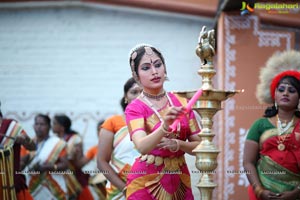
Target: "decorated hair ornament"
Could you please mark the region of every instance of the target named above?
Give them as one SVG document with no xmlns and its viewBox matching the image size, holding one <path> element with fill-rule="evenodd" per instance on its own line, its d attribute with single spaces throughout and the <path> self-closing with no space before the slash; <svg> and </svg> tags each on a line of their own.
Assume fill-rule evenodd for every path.
<svg viewBox="0 0 300 200">
<path fill-rule="evenodd" d="M 281 73 L 280 73 L 274 77 L 271 83 L 270 87 L 270 91 L 272 99 L 274 100 L 275 92 L 276 89 L 280 81 L 283 77 L 290 76 L 295 78 L 299 80 L 300 80 L 300 73 L 297 71 L 287 70 L 289 71 L 285 71 Z"/>
<path fill-rule="evenodd" d="M 130 63 L 132 70 L 133 72 L 134 70 L 134 60 L 135 60 L 137 56 L 137 52 L 135 51 L 134 51 L 131 56 L 131 65 Z"/>
<path fill-rule="evenodd" d="M 144 48 L 145 52 L 145 55 L 149 56 L 153 56 L 154 54 L 153 48 L 158 52 L 159 52 L 165 67 L 165 74 L 166 72 L 166 68 L 164 59 L 160 51 L 160 50 L 149 44 L 141 43 L 143 44 L 138 44 L 130 50 L 129 57 L 129 61 L 132 73 L 132 75 L 137 81 L 138 83 L 138 78 L 136 73 L 135 70 L 135 59 L 136 59 L 138 55 L 137 51 L 142 48 Z M 169 80 L 167 77 L 166 80 Z"/>
<path fill-rule="evenodd" d="M 152 47 L 153 47 L 152 45 L 141 43 L 143 44 L 138 44 L 130 50 L 129 55 L 129 59 L 132 72 L 134 72 L 134 70 L 135 62 L 134 62 L 137 56 L 137 50 L 144 47 L 149 47 L 151 50 L 153 52 L 151 48 Z"/>
<path fill-rule="evenodd" d="M 145 55 L 150 56 L 150 57 L 154 55 L 154 53 L 151 47 L 147 46 L 144 47 L 145 51 Z"/>
<path fill-rule="evenodd" d="M 274 102 L 273 96 L 271 90 L 271 85 L 273 82 L 275 83 L 277 79 L 274 79 L 279 75 L 284 72 L 291 71 L 295 71 L 291 74 L 297 74 L 300 70 L 300 51 L 290 50 L 278 53 L 273 54 L 268 60 L 263 68 L 260 69 L 259 82 L 256 89 L 256 97 L 261 104 L 273 104 Z M 286 75 L 283 75 L 279 80 L 280 79 Z M 275 89 L 278 83 L 278 81 L 275 87 Z"/>
</svg>

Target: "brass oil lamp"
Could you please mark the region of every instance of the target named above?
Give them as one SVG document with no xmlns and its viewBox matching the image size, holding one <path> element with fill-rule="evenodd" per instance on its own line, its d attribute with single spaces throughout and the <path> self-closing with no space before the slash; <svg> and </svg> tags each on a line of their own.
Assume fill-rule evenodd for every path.
<svg viewBox="0 0 300 200">
<path fill-rule="evenodd" d="M 195 164 L 201 175 L 199 182 L 197 185 L 200 191 L 200 200 L 212 200 L 212 193 L 217 184 L 213 182 L 213 176 L 218 165 L 217 161 L 217 157 L 220 152 L 212 141 L 215 135 L 212 130 L 213 124 L 213 117 L 221 108 L 221 102 L 241 91 L 233 91 L 217 90 L 213 88 L 212 79 L 216 73 L 213 63 L 213 58 L 215 54 L 215 45 L 214 30 L 207 31 L 204 25 L 199 36 L 199 40 L 196 49 L 196 53 L 201 61 L 201 66 L 197 73 L 202 77 L 202 94 L 196 102 L 192 109 L 198 113 L 201 117 L 201 121 L 200 121 L 202 128 L 200 133 L 198 134 L 201 139 L 200 143 L 193 151 L 196 155 L 196 162 Z M 177 94 L 188 99 L 192 98 L 196 91 L 178 91 Z"/>
</svg>

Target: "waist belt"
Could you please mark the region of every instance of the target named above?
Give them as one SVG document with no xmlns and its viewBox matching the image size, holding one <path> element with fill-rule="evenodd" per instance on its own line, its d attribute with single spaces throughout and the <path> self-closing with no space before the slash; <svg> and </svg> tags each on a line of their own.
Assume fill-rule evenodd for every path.
<svg viewBox="0 0 300 200">
<path fill-rule="evenodd" d="M 183 155 L 178 157 L 165 157 L 150 155 L 142 155 L 140 158 L 140 162 L 146 162 L 147 165 L 153 164 L 158 167 L 164 164 L 164 170 L 173 171 L 179 170 L 181 166 L 185 164 L 185 159 Z"/>
</svg>

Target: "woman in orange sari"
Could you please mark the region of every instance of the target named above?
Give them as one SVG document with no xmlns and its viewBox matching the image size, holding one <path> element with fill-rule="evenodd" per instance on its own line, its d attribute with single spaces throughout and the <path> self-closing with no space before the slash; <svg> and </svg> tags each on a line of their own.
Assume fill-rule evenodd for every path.
<svg viewBox="0 0 300 200">
<path fill-rule="evenodd" d="M 113 115 L 105 120 L 102 126 L 99 136 L 98 153 L 98 157 L 97 161 L 98 167 L 103 173 L 106 177 L 108 181 L 106 186 L 106 190 L 107 194 L 106 196 L 108 200 L 120 199 L 125 199 L 126 182 L 127 178 L 127 174 L 126 172 L 130 171 L 131 166 L 135 158 L 139 155 L 131 141 L 127 127 L 124 115 Z M 134 79 L 130 78 L 124 85 L 124 95 L 121 100 L 121 105 L 124 110 L 131 101 L 137 97 L 141 93 L 141 89 Z"/>
<path fill-rule="evenodd" d="M 244 169 L 249 172 L 247 176 L 250 183 L 248 190 L 250 200 L 280 199 L 289 200 L 300 199 L 300 114 L 299 110 L 300 84 L 300 52 L 290 51 L 271 57 L 267 63 L 267 66 L 261 70 L 260 79 L 260 83 L 257 88 L 257 96 L 261 103 L 274 104 L 267 108 L 263 117 L 255 121 L 249 130 L 245 144 L 244 155 Z"/>
</svg>

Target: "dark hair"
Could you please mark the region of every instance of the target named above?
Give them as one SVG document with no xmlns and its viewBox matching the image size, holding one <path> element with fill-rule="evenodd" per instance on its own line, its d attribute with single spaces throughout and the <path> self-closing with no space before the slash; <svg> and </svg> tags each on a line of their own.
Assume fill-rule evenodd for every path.
<svg viewBox="0 0 300 200">
<path fill-rule="evenodd" d="M 131 65 L 132 59 L 131 57 L 133 52 L 136 52 L 137 54 L 136 58 L 132 61 L 134 61 L 134 72 L 135 70 L 137 77 L 138 75 L 138 66 L 141 60 L 145 53 L 145 47 L 150 47 L 153 51 L 153 52 L 157 54 L 157 55 L 162 61 L 165 67 L 166 67 L 164 58 L 161 53 L 160 51 L 153 47 L 145 45 L 143 45 L 139 47 L 131 53 L 129 61 L 130 67 Z"/>
<path fill-rule="evenodd" d="M 51 125 L 51 120 L 49 116 L 47 115 L 42 114 L 38 114 L 35 116 L 35 120 L 39 117 L 44 119 L 44 120 L 50 129 Z"/>
<path fill-rule="evenodd" d="M 278 111 L 276 107 L 275 106 L 275 105 L 270 106 L 272 107 L 267 107 L 265 111 L 263 116 L 266 117 L 272 117 L 276 115 L 277 115 Z"/>
<path fill-rule="evenodd" d="M 127 93 L 133 86 L 136 82 L 134 78 L 132 77 L 128 79 L 124 85 L 123 90 L 124 94 L 120 101 L 120 104 L 123 110 L 124 112 L 126 108 L 128 104 L 128 103 L 125 99 L 125 97 Z"/>
<path fill-rule="evenodd" d="M 300 84 L 299 80 L 292 76 L 286 76 L 281 79 L 276 87 L 280 84 L 285 80 L 289 81 L 290 84 L 294 87 L 295 87 L 300 98 Z M 274 106 L 276 105 L 271 105 L 273 106 L 269 107 L 265 110 L 264 117 L 272 117 L 277 115 L 278 113 L 278 111 L 276 107 Z M 299 117 L 300 117 L 300 111 L 298 110 L 296 110 L 295 113 L 296 116 Z"/>
<path fill-rule="evenodd" d="M 97 124 L 97 131 L 98 133 L 98 129 L 101 128 L 102 124 L 106 121 L 103 119 L 101 119 Z"/>
<path fill-rule="evenodd" d="M 71 125 L 72 125 L 71 119 L 67 116 L 63 114 L 61 115 L 55 115 L 54 118 L 59 124 L 65 128 L 65 133 L 68 134 L 77 134 L 77 132 L 71 129 Z"/>
</svg>

